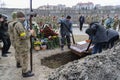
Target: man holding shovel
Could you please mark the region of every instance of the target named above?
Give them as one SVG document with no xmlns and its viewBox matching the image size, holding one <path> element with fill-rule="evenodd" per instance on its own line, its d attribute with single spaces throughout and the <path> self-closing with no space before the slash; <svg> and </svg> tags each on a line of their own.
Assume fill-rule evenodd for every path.
<svg viewBox="0 0 120 80">
<path fill-rule="evenodd" d="M 61 40 L 61 50 L 64 50 L 65 40 L 67 41 L 68 50 L 69 48 L 70 50 L 71 42 L 70 37 L 70 33 L 72 33 L 72 27 L 71 16 L 68 15 L 66 18 L 59 21 L 60 26 L 60 30 Z"/>
</svg>

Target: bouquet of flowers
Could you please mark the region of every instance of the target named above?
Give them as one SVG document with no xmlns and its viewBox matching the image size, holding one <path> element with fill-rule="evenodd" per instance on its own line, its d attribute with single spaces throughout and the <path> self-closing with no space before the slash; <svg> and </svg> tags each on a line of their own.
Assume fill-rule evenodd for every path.
<svg viewBox="0 0 120 80">
<path fill-rule="evenodd" d="M 42 43 L 38 40 L 34 42 L 34 48 L 36 51 L 40 50 L 40 46 Z"/>
<path fill-rule="evenodd" d="M 40 46 L 42 43 L 41 42 L 37 40 L 37 41 L 34 42 L 34 46 Z"/>
</svg>

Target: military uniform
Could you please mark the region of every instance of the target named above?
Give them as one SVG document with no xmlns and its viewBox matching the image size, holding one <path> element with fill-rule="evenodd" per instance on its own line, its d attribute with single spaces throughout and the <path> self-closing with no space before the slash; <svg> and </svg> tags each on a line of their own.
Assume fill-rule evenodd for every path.
<svg viewBox="0 0 120 80">
<path fill-rule="evenodd" d="M 100 19 L 98 15 L 94 16 L 93 17 L 92 22 L 100 22 Z"/>
<path fill-rule="evenodd" d="M 23 24 L 19 22 L 18 21 L 14 27 L 14 33 L 13 31 L 14 35 L 14 38 L 16 42 L 15 41 L 16 50 L 18 53 L 19 54 L 20 54 L 22 68 L 22 72 L 24 73 L 27 72 L 28 62 L 28 60 L 29 48 L 30 50 L 28 41 L 30 36 L 29 34 L 28 36 L 28 34 L 24 27 L 23 28 Z"/>
<path fill-rule="evenodd" d="M 14 25 L 18 22 L 14 21 L 10 21 L 12 22 L 9 22 L 8 27 L 8 32 L 10 36 L 10 38 L 12 45 L 13 46 L 15 50 L 15 54 L 16 64 L 17 67 L 21 67 L 20 62 L 20 57 L 19 50 L 16 49 L 16 45 L 15 44 L 16 42 L 14 36 L 14 31 L 13 33 Z"/>
<path fill-rule="evenodd" d="M 104 15 L 103 17 L 102 15 L 101 24 L 104 25 L 105 21 Z"/>
<path fill-rule="evenodd" d="M 113 28 L 115 30 L 117 29 L 117 26 L 119 26 L 120 25 L 120 20 L 118 19 L 118 17 L 114 17 Z M 119 28 L 119 27 L 118 28 Z"/>
<path fill-rule="evenodd" d="M 87 16 L 86 19 L 86 23 L 89 24 L 92 22 L 92 16 Z"/>
<path fill-rule="evenodd" d="M 14 35 L 13 35 L 15 42 L 16 49 L 18 53 L 19 55 L 20 53 L 20 61 L 21 59 L 20 63 L 21 61 L 22 71 L 22 76 L 25 77 L 30 77 L 34 75 L 35 74 L 33 74 L 29 71 L 28 70 L 28 56 L 30 48 L 29 44 L 30 40 L 30 36 L 31 34 L 32 33 L 28 32 L 27 27 L 26 28 L 24 24 L 25 18 L 25 16 L 23 12 L 17 12 L 17 18 L 18 18 L 17 22 L 14 27 L 13 31 Z"/>
</svg>

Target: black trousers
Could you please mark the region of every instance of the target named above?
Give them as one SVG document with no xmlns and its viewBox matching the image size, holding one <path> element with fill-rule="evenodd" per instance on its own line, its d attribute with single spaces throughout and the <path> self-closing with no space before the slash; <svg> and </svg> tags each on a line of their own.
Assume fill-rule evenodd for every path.
<svg viewBox="0 0 120 80">
<path fill-rule="evenodd" d="M 0 39 L 1 39 L 3 43 L 2 54 L 2 55 L 6 54 L 6 51 L 7 53 L 11 45 L 11 42 L 9 37 L 1 36 Z"/>
<path fill-rule="evenodd" d="M 61 47 L 63 48 L 67 40 L 67 45 L 69 48 L 71 44 L 70 35 L 63 35 L 62 33 L 61 38 Z"/>
<path fill-rule="evenodd" d="M 109 40 L 107 44 L 107 48 L 112 48 L 113 47 L 115 42 L 119 39 L 119 35 L 118 35 L 114 37 Z"/>
<path fill-rule="evenodd" d="M 83 27 L 83 23 L 80 22 L 80 29 L 81 31 Z"/>
</svg>

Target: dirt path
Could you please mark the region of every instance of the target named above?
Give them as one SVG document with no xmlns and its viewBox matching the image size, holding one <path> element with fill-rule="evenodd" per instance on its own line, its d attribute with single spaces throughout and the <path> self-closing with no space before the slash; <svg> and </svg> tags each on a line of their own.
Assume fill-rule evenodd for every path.
<svg viewBox="0 0 120 80">
<path fill-rule="evenodd" d="M 38 51 L 40 52 L 33 51 L 33 73 L 35 73 L 35 76 L 30 78 L 23 78 L 21 75 L 21 69 L 17 69 L 16 67 L 14 55 L 14 49 L 12 47 L 10 50 L 12 53 L 13 54 L 9 54 L 8 57 L 4 58 L 5 57 L 1 57 L 0 62 L 0 80 L 47 80 L 47 75 L 54 70 L 47 67 L 41 65 L 41 60 L 42 58 L 56 54 L 58 51 L 59 55 L 61 51 L 58 47 L 58 49 L 43 51 Z M 65 50 L 67 51 L 68 49 L 66 48 Z"/>
</svg>

